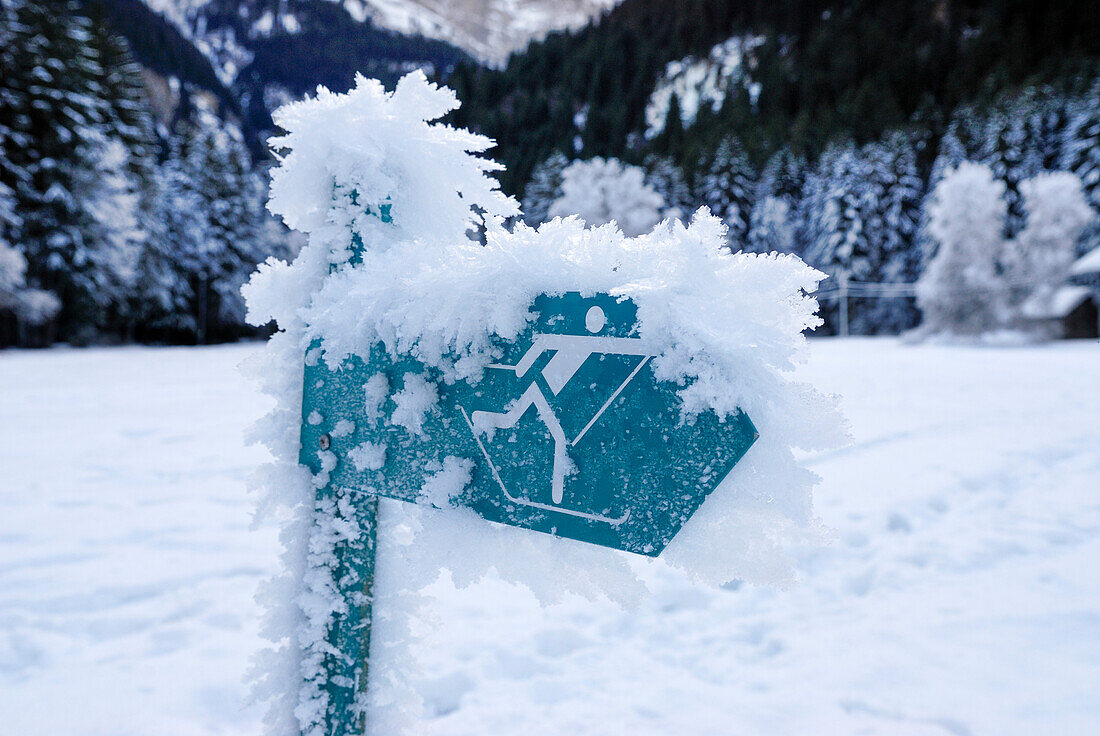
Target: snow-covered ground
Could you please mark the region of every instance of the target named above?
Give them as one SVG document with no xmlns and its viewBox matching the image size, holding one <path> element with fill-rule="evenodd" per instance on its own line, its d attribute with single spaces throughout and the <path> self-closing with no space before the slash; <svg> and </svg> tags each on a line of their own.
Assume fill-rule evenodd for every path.
<svg viewBox="0 0 1100 736">
<path fill-rule="evenodd" d="M 420 732 L 450 736 L 494 734 L 674 734 L 770 736 L 816 734 L 1095 734 L 1100 726 L 1100 345 L 1080 343 L 1033 348 L 910 347 L 890 340 L 814 341 L 807 378 L 842 397 L 856 437 L 851 448 L 810 458 L 822 481 L 816 507 L 834 542 L 801 553 L 801 582 L 786 590 L 739 587 L 708 591 L 658 565 L 641 566 L 654 595 L 633 612 L 572 598 L 543 610 L 527 592 L 491 579 L 460 592 L 444 580 L 433 587 L 435 627 L 422 630 L 416 679 L 428 707 Z M 233 368 L 257 346 L 203 349 L 119 349 L 0 353 L 0 733 L 27 736 L 257 734 L 261 715 L 241 681 L 260 640 L 254 584 L 276 568 L 277 543 L 272 528 L 249 529 L 252 505 L 243 481 L 265 453 L 243 445 L 242 430 L 268 406 Z"/>
</svg>

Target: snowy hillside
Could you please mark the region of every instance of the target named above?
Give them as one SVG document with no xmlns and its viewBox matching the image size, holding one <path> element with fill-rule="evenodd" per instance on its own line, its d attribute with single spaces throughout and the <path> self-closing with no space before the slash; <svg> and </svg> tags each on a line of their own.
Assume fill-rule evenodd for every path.
<svg viewBox="0 0 1100 736">
<path fill-rule="evenodd" d="M 660 564 L 637 563 L 653 594 L 632 611 L 571 598 L 543 610 L 528 592 L 491 579 L 460 591 L 445 577 L 432 588 L 434 599 L 418 623 L 417 662 L 404 662 L 424 700 L 420 733 L 456 736 L 491 733 L 746 736 L 785 734 L 1009 736 L 1051 733 L 1073 736 L 1100 732 L 1100 707 L 1093 684 L 1100 679 L 1100 503 L 1094 490 L 1100 473 L 1100 392 L 1094 379 L 1100 346 L 1089 343 L 1010 349 L 912 347 L 886 340 L 814 341 L 807 379 L 841 395 L 856 437 L 852 447 L 809 459 L 823 481 L 815 496 L 833 544 L 802 551 L 799 583 L 785 590 L 736 586 L 714 591 L 693 585 Z M 260 709 L 246 705 L 242 679 L 260 642 L 253 587 L 277 566 L 274 530 L 249 530 L 253 504 L 244 482 L 264 453 L 243 445 L 243 428 L 269 408 L 234 367 L 260 350 L 247 345 L 199 349 L 118 349 L 0 353 L 0 468 L 0 706 L 5 732 L 27 736 L 258 734 Z"/>
<path fill-rule="evenodd" d="M 653 138 L 664 130 L 672 95 L 676 96 L 680 111 L 681 124 L 686 127 L 693 123 L 701 107 L 705 105 L 715 112 L 721 107 L 727 96 L 741 87 L 747 91 L 753 105 L 761 90 L 761 85 L 753 80 L 750 73 L 756 62 L 752 53 L 766 41 L 763 36 L 746 35 L 733 37 L 713 47 L 706 57 L 698 58 L 690 56 L 669 63 L 656 84 L 645 109 L 646 137 Z"/>
<path fill-rule="evenodd" d="M 377 26 L 410 35 L 421 35 L 449 42 L 483 61 L 493 64 L 502 64 L 509 54 L 554 30 L 579 27 L 602 11 L 614 6 L 619 0 L 312 0 L 340 5 L 359 22 L 370 20 Z M 195 22 L 214 0 L 145 0 L 148 4 L 194 36 L 209 51 L 223 58 L 228 72 L 237 69 L 247 53 L 235 39 L 205 33 L 200 23 Z M 291 34 L 302 25 L 294 12 L 277 6 L 275 10 L 257 8 L 253 30 L 260 35 L 266 33 L 278 25 Z"/>
<path fill-rule="evenodd" d="M 482 61 L 495 65 L 503 64 L 511 52 L 524 48 L 530 41 L 540 39 L 550 31 L 577 28 L 599 13 L 616 5 L 621 0 L 341 0 L 353 15 L 352 6 L 358 6 L 380 26 L 405 33 L 418 34 L 447 41 L 461 48 Z"/>
</svg>

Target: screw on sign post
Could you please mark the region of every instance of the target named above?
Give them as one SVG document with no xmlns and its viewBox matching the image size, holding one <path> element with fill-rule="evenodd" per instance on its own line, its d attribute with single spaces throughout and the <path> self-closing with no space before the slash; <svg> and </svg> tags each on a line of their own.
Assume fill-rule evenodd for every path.
<svg viewBox="0 0 1100 736">
<path fill-rule="evenodd" d="M 759 436 L 745 412 L 721 421 L 713 411 L 700 414 L 690 423 L 681 421 L 678 385 L 655 378 L 651 348 L 636 333 L 636 305 L 601 293 L 587 297 L 571 291 L 560 296 L 540 295 L 530 309 L 537 317 L 517 340 L 498 344 L 503 358 L 488 366 L 481 381 L 446 383 L 439 374 L 411 356 L 393 356 L 379 343 L 365 360 L 353 356 L 333 371 L 313 353 L 304 370 L 300 462 L 328 481 L 317 493 L 338 516 L 350 513 L 365 535 L 337 548 L 337 580 L 349 609 L 330 629 L 327 686 L 330 734 L 362 734 L 363 720 L 351 705 L 367 681 L 378 497 L 467 508 L 492 521 L 648 556 L 657 556 Z M 441 499 L 422 498 L 424 471 L 458 461 L 472 464 L 471 480 L 457 496 Z M 393 420 L 402 392 L 434 392 L 437 406 L 414 428 Z"/>
</svg>

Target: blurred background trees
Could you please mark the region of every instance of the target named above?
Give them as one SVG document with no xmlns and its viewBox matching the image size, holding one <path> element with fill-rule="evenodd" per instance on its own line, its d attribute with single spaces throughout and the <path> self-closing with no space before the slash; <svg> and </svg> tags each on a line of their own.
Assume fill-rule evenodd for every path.
<svg viewBox="0 0 1100 736">
<path fill-rule="evenodd" d="M 612 218 L 632 230 L 654 218 L 689 215 L 704 204 L 728 225 L 730 250 L 795 253 L 839 281 L 909 285 L 890 299 L 851 298 L 847 322 L 853 332 L 894 334 L 921 321 L 914 285 L 937 252 L 930 202 L 938 183 L 965 161 L 984 164 L 1003 188 L 1006 211 L 999 235 L 1020 247 L 1047 248 L 1043 240 L 1012 240 L 1029 226 L 1024 183 L 1048 171 L 1075 175 L 1092 213 L 1100 211 L 1100 15 L 1086 1 L 982 0 L 786 0 L 762 4 L 722 0 L 625 0 L 575 31 L 550 27 L 502 64 L 451 44 L 382 27 L 384 13 L 321 0 L 194 0 L 1 0 L 0 10 L 0 228 L 0 345 L 128 341 L 208 342 L 246 336 L 238 287 L 259 260 L 293 254 L 294 244 L 264 209 L 272 109 L 323 84 L 345 90 L 357 70 L 389 82 L 419 66 L 456 90 L 463 104 L 450 121 L 496 138 L 502 189 L 520 199 L 529 225 L 561 213 L 585 214 L 596 223 Z M 1100 243 L 1100 219 L 1093 216 L 1072 243 L 1077 256 Z M 826 331 L 838 329 L 838 300 L 825 300 Z"/>
</svg>

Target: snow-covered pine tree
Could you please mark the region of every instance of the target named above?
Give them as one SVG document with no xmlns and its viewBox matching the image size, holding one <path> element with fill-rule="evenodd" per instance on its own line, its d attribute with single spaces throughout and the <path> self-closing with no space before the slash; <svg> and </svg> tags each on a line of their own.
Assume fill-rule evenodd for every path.
<svg viewBox="0 0 1100 736">
<path fill-rule="evenodd" d="M 523 219 L 529 225 L 536 226 L 549 219 L 548 213 L 551 206 L 561 195 L 562 173 L 569 164 L 569 160 L 559 151 L 555 151 L 548 158 L 536 165 L 532 173 L 532 177 L 525 187 L 522 202 Z"/>
<path fill-rule="evenodd" d="M 690 189 L 680 168 L 667 157 L 651 155 L 645 159 L 644 166 L 646 172 L 645 181 L 661 195 L 665 204 L 662 216 L 687 220 L 696 209 Z"/>
<path fill-rule="evenodd" d="M 1029 145 L 1036 160 L 1035 167 L 1041 171 L 1055 171 L 1059 169 L 1066 132 L 1070 122 L 1069 112 L 1069 101 L 1064 94 L 1050 90 L 1032 90 L 1024 95 L 1026 115 L 1025 123 L 1028 134 Z"/>
<path fill-rule="evenodd" d="M 793 209 L 787 199 L 772 195 L 766 195 L 756 200 L 753 210 L 747 248 L 747 252 L 762 253 L 776 252 L 783 253 L 793 253 L 797 247 L 795 222 L 797 210 Z"/>
<path fill-rule="evenodd" d="M 207 241 L 208 219 L 203 200 L 187 167 L 187 149 L 191 146 L 192 128 L 187 124 L 171 139 L 169 155 L 156 171 L 156 216 L 141 255 L 137 288 L 139 320 L 143 327 L 140 337 L 146 339 L 195 340 L 198 330 L 197 306 L 192 283 L 193 274 L 201 270 Z"/>
<path fill-rule="evenodd" d="M 1014 239 L 1006 243 L 1001 263 L 1002 278 L 1009 284 L 1011 309 L 1019 310 L 1029 303 L 1032 307 L 1047 304 L 1055 292 L 1065 282 L 1077 253 L 1077 243 L 1085 229 L 1096 217 L 1086 200 L 1080 181 L 1074 173 L 1062 171 L 1041 174 L 1020 184 L 1027 217 L 1025 226 Z"/>
<path fill-rule="evenodd" d="M 935 160 L 934 160 L 930 174 L 929 182 L 932 188 L 941 180 L 946 172 L 956 168 L 964 161 L 968 160 L 970 154 L 959 136 L 959 125 L 957 120 L 951 123 L 940 139 Z"/>
<path fill-rule="evenodd" d="M 896 131 L 884 140 L 864 146 L 860 153 L 869 169 L 870 190 L 866 202 L 868 213 L 865 220 L 871 247 L 872 282 L 912 283 L 920 276 L 921 259 L 916 240 L 923 194 L 923 182 L 919 173 L 915 147 L 912 137 L 904 131 Z M 904 297 L 867 299 L 860 307 L 861 318 L 869 332 L 895 334 L 912 327 L 920 320 L 914 299 Z"/>
<path fill-rule="evenodd" d="M 660 220 L 665 201 L 658 192 L 645 182 L 644 171 L 639 167 L 623 164 L 616 159 L 593 158 L 585 161 L 575 161 L 563 171 L 562 195 L 552 204 L 548 213 L 550 217 L 577 215 L 590 225 L 600 225 L 615 221 L 625 235 L 634 236 L 649 232 Z"/>
<path fill-rule="evenodd" d="M 754 197 L 754 204 L 750 221 L 747 251 L 759 253 L 774 252 L 801 253 L 798 235 L 802 230 L 798 215 L 801 211 L 798 205 L 804 189 L 807 174 L 805 159 L 792 153 L 786 146 L 773 155 L 763 170 Z"/>
<path fill-rule="evenodd" d="M 15 211 L 15 194 L 4 184 L 0 183 L 0 346 L 26 343 L 27 328 L 40 325 L 52 319 L 60 307 L 57 299 L 52 293 L 29 287 L 26 283 L 26 260 L 22 252 L 11 243 L 10 234 L 20 226 L 19 218 Z"/>
<path fill-rule="evenodd" d="M 842 280 L 863 282 L 876 280 L 878 261 L 871 235 L 875 226 L 868 226 L 868 220 L 876 215 L 875 190 L 871 182 L 870 167 L 851 144 L 829 146 L 822 155 L 815 171 L 808 181 L 806 202 L 807 216 L 806 232 L 807 248 L 804 258 L 811 265 L 830 275 L 835 283 Z M 849 312 L 850 319 L 849 330 L 856 334 L 868 332 L 871 328 L 858 305 L 852 302 Z M 822 308 L 826 323 L 836 329 L 837 309 L 834 301 Z"/>
<path fill-rule="evenodd" d="M 1021 182 L 1038 174 L 1043 170 L 1043 158 L 1039 135 L 1041 126 L 1032 123 L 1031 118 L 1036 114 L 1039 101 L 1032 96 L 1010 100 L 991 113 L 987 121 L 985 140 L 976 160 L 989 165 L 995 177 L 1006 183 L 1005 195 L 1008 206 L 1005 235 L 1011 238 L 1024 226 L 1025 214 L 1020 186 Z"/>
<path fill-rule="evenodd" d="M 1007 214 L 1004 182 L 996 178 L 989 166 L 964 161 L 957 168 L 947 171 L 928 201 L 928 233 L 937 246 L 917 284 L 917 297 L 923 320 L 921 331 L 926 334 L 977 335 L 1003 327 L 1010 317 L 1008 285 L 999 272 L 1004 249 L 1004 225 Z"/>
<path fill-rule="evenodd" d="M 214 182 L 216 199 L 211 205 L 211 235 L 222 238 L 225 247 L 221 249 L 220 275 L 213 285 L 216 297 L 218 332 L 218 338 L 239 336 L 241 328 L 246 324 L 245 317 L 246 309 L 241 289 L 257 265 L 269 255 L 276 255 L 271 244 L 265 240 L 266 200 L 266 189 L 260 177 L 253 169 L 249 155 L 241 138 L 228 133 L 221 146 L 213 149 L 219 158 L 219 169 L 225 174 Z"/>
<path fill-rule="evenodd" d="M 727 225 L 732 250 L 740 250 L 746 247 L 755 190 L 756 177 L 743 146 L 737 138 L 731 136 L 722 140 L 711 157 L 701 162 L 700 169 L 703 173 L 696 191 L 695 200 L 706 206 Z"/>
<path fill-rule="evenodd" d="M 121 286 L 127 296 L 114 307 L 118 319 L 114 329 L 132 338 L 137 306 L 136 281 L 141 252 L 148 246 L 150 234 L 159 231 L 161 223 L 156 176 L 156 166 L 161 151 L 140 68 L 133 58 L 125 41 L 110 31 L 106 23 L 94 23 L 92 30 L 92 43 L 98 47 L 104 72 L 102 86 L 108 107 L 102 163 L 105 171 L 104 188 L 100 198 L 102 205 L 96 208 L 101 223 L 108 232 L 115 261 L 126 265 Z"/>
<path fill-rule="evenodd" d="M 1100 246 L 1100 81 L 1093 86 L 1090 94 L 1071 101 L 1067 115 L 1069 119 L 1065 129 L 1058 168 L 1074 173 L 1080 180 L 1087 200 L 1097 216 L 1081 241 L 1079 254 Z"/>
<path fill-rule="evenodd" d="M 186 273 L 193 300 L 191 311 L 195 318 L 195 339 L 200 343 L 235 335 L 236 329 L 243 324 L 244 308 L 239 289 L 255 266 L 266 254 L 261 238 L 263 218 L 263 194 L 251 169 L 248 154 L 235 130 L 213 115 L 202 113 L 195 131 L 185 141 L 181 154 L 184 161 L 182 179 L 176 182 L 180 205 L 191 199 L 197 200 L 199 210 L 205 215 L 204 222 L 182 226 L 181 237 L 187 250 Z"/>
<path fill-rule="evenodd" d="M 47 0 L 15 6 L 11 40 L 0 52 L 5 91 L 0 106 L 0 124 L 9 130 L 2 156 L 9 161 L 3 173 L 16 198 L 16 208 L 22 219 L 17 238 L 28 261 L 28 281 L 58 294 L 63 305 L 59 316 L 61 339 L 88 340 L 103 323 L 110 303 L 115 296 L 110 278 L 98 271 L 97 249 L 105 247 L 105 232 L 93 209 L 101 179 L 95 165 L 102 159 L 98 145 L 106 138 L 104 127 L 108 114 L 102 83 L 104 72 L 98 48 L 92 42 L 92 24 L 74 0 Z"/>
<path fill-rule="evenodd" d="M 29 282 L 55 292 L 61 299 L 59 338 L 86 342 L 103 329 L 120 330 L 128 311 L 136 262 L 142 239 L 140 216 L 149 206 L 140 196 L 150 180 L 156 149 L 139 73 L 124 44 L 105 27 L 83 14 L 80 4 L 67 0 L 5 5 L 11 38 L 0 51 L 5 90 L 0 105 L 0 144 L 3 148 L 0 178 L 14 190 L 21 222 L 17 240 L 26 255 Z"/>
</svg>

